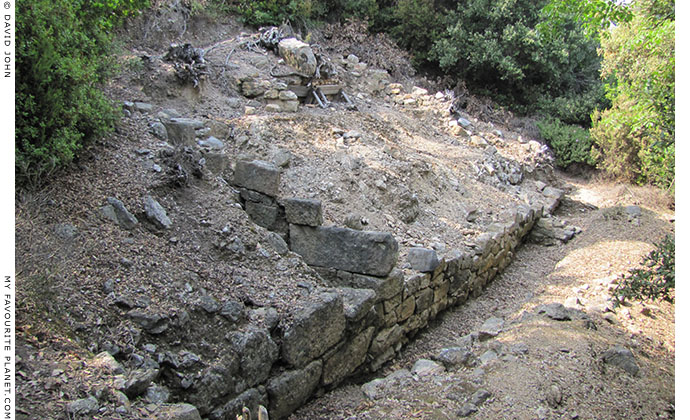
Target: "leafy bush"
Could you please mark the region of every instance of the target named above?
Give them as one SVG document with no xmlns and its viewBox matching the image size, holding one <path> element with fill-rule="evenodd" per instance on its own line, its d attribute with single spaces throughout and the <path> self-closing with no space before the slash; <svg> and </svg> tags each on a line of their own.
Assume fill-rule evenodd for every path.
<svg viewBox="0 0 690 420">
<path fill-rule="evenodd" d="M 106 31 L 144 2 L 137 0 L 112 0 L 107 2 L 63 0 L 17 0 L 17 22 L 16 139 L 15 146 L 16 170 L 19 182 L 40 183 L 46 175 L 59 166 L 69 163 L 85 143 L 108 132 L 112 128 L 117 116 L 116 110 L 99 89 L 112 72 L 114 62 L 107 57 L 110 50 L 110 37 Z"/>
<path fill-rule="evenodd" d="M 434 0 L 399 0 L 392 9 L 393 22 L 390 30 L 391 34 L 397 41 L 399 45 L 412 53 L 415 64 L 422 64 L 431 61 L 430 48 L 439 38 L 445 27 L 444 15 L 435 9 Z"/>
<path fill-rule="evenodd" d="M 457 1 L 457 8 L 448 14 L 449 25 L 434 44 L 431 55 L 446 74 L 452 74 L 467 81 L 469 85 L 518 110 L 532 112 L 541 108 L 547 112 L 562 110 L 562 103 L 568 104 L 569 108 L 554 116 L 573 122 L 588 122 L 590 114 L 602 96 L 596 41 L 587 38 L 574 19 L 565 19 L 557 25 L 549 25 L 549 31 L 542 31 L 544 17 L 540 12 L 547 1 L 509 0 L 486 0 L 468 1 Z"/>
<path fill-rule="evenodd" d="M 675 241 L 673 235 L 667 235 L 659 244 L 655 244 L 656 248 L 642 262 L 642 268 L 631 269 L 628 275 L 623 277 L 619 282 L 614 292 L 614 296 L 620 304 L 626 299 L 643 300 L 649 299 L 654 300 L 663 299 L 673 303 L 675 296 Z"/>
<path fill-rule="evenodd" d="M 606 37 L 602 38 L 602 52 L 603 56 L 602 75 L 616 78 L 615 82 L 607 85 L 607 95 L 612 104 L 611 108 L 594 114 L 592 133 L 599 150 L 602 168 L 615 176 L 629 181 L 646 182 L 665 187 L 671 187 L 675 178 L 675 27 L 674 4 L 673 0 L 640 0 L 633 5 L 633 17 L 631 21 L 618 26 Z"/>
<path fill-rule="evenodd" d="M 574 163 L 583 163 L 594 166 L 595 162 L 591 154 L 592 142 L 588 130 L 577 125 L 571 125 L 565 124 L 558 120 L 552 119 L 546 119 L 537 123 L 540 134 L 548 143 L 554 152 L 556 157 L 556 165 L 562 168 L 565 168 Z"/>
</svg>

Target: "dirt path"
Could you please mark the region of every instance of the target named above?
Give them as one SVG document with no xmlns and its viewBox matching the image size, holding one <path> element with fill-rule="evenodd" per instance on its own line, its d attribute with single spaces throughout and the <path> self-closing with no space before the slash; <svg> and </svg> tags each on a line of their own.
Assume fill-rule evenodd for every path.
<svg viewBox="0 0 690 420">
<path fill-rule="evenodd" d="M 462 411 L 478 390 L 487 390 L 490 395 L 470 418 L 567 419 L 674 418 L 674 306 L 668 303 L 634 304 L 609 312 L 607 298 L 616 276 L 635 266 L 653 248 L 653 244 L 673 229 L 671 213 L 648 204 L 655 203 L 647 190 L 600 183 L 589 183 L 568 179 L 570 193 L 555 215 L 583 229 L 570 243 L 549 247 L 533 244 L 523 244 L 512 264 L 488 286 L 483 295 L 441 316 L 412 342 L 376 376 L 383 377 L 394 371 L 400 379 L 389 381 L 373 400 L 364 396 L 360 383 L 344 386 L 310 403 L 293 415 L 292 419 L 380 419 L 401 418 L 448 419 L 462 417 Z M 450 368 L 425 376 L 423 371 L 415 372 L 413 365 L 420 359 L 431 359 L 443 349 L 458 346 L 462 337 L 480 329 L 484 320 L 498 316 L 506 321 L 503 332 L 494 339 L 470 346 L 477 361 L 461 368 Z M 567 302 L 583 311 L 594 326 L 581 321 L 561 322 L 533 314 L 536 305 Z M 640 366 L 640 374 L 635 377 L 601 362 L 601 354 L 617 343 L 631 350 Z M 623 208 L 635 204 L 640 204 L 643 214 L 638 218 L 628 218 Z M 498 358 L 492 360 L 491 349 Z M 409 378 L 405 370 L 413 370 Z"/>
</svg>

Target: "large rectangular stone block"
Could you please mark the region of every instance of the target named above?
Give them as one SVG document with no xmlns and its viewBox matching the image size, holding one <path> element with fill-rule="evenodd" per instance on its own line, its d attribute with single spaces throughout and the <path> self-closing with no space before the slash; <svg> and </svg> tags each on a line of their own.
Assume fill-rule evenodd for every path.
<svg viewBox="0 0 690 420">
<path fill-rule="evenodd" d="M 314 296 L 300 308 L 295 309 L 292 323 L 285 330 L 282 346 L 282 357 L 290 366 L 303 366 L 322 355 L 329 349 L 339 342 L 345 330 L 346 322 L 342 296 L 334 292 L 329 293 L 320 293 Z"/>
<path fill-rule="evenodd" d="M 398 243 L 390 233 L 367 231 L 360 231 L 347 228 L 329 227 L 313 227 L 294 225 L 290 225 L 290 247 L 292 251 L 302 256 L 306 264 L 322 267 L 329 267 L 350 272 L 381 277 L 388 275 L 397 263 L 398 253 Z"/>
<path fill-rule="evenodd" d="M 234 178 L 234 184 L 237 186 L 260 192 L 273 197 L 278 195 L 280 184 L 280 170 L 274 165 L 268 162 L 255 160 L 249 161 L 240 160 L 236 164 Z"/>
<path fill-rule="evenodd" d="M 290 198 L 283 200 L 282 204 L 284 205 L 287 219 L 289 223 L 311 226 L 320 226 L 323 222 L 321 201 L 310 199 Z"/>
</svg>

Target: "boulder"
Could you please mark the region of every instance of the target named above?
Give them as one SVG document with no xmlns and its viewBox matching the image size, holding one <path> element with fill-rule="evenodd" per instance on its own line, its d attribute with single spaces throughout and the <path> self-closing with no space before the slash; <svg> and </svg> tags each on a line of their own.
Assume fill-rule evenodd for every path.
<svg viewBox="0 0 690 420">
<path fill-rule="evenodd" d="M 280 41 L 278 48 L 279 55 L 284 58 L 286 63 L 305 76 L 310 77 L 314 75 L 317 67 L 317 60 L 312 50 L 309 45 L 294 38 L 287 38 Z"/>
<path fill-rule="evenodd" d="M 359 231 L 347 228 L 331 227 L 315 227 L 290 225 L 290 247 L 292 251 L 302 256 L 306 263 L 313 266 L 333 268 L 350 272 L 383 277 L 389 274 L 397 262 L 398 252 L 398 243 L 390 233 L 367 231 Z"/>
<path fill-rule="evenodd" d="M 372 289 L 337 288 L 338 292 L 342 295 L 345 316 L 347 320 L 355 322 L 363 318 L 370 310 L 373 306 L 376 300 L 376 293 Z"/>
</svg>

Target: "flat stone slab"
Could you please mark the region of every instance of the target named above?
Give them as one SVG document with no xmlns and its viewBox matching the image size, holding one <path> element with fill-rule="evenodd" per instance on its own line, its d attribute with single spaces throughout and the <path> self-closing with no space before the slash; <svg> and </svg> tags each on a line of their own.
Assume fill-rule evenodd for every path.
<svg viewBox="0 0 690 420">
<path fill-rule="evenodd" d="M 306 264 L 322 267 L 333 268 L 354 273 L 384 277 L 388 275 L 397 263 L 398 255 L 398 243 L 390 233 L 370 231 L 360 231 L 347 228 L 331 227 L 314 227 L 295 225 L 290 225 L 290 246 L 292 251 L 302 256 Z"/>
<path fill-rule="evenodd" d="M 236 165 L 234 177 L 234 184 L 240 187 L 246 188 L 250 190 L 257 191 L 273 197 L 278 195 L 280 183 L 280 170 L 273 164 L 263 161 L 256 160 L 252 161 L 247 161 L 239 160 Z"/>
</svg>

